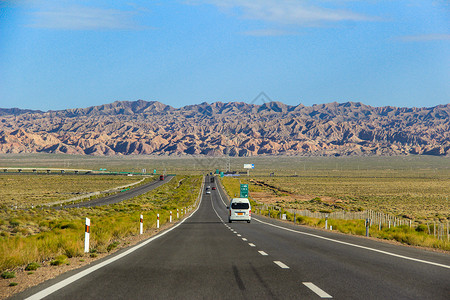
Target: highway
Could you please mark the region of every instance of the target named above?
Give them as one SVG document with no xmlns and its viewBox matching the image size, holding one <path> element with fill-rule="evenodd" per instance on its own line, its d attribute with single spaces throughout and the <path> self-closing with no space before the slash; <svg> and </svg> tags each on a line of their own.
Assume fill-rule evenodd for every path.
<svg viewBox="0 0 450 300">
<path fill-rule="evenodd" d="M 198 209 L 183 222 L 136 246 L 121 251 L 112 256 L 78 270 L 73 271 L 16 295 L 13 299 L 107 299 L 322 299 L 326 298 L 343 299 L 450 299 L 450 255 L 356 237 L 289 224 L 255 215 L 250 224 L 243 222 L 227 223 L 226 197 L 220 186 L 209 195 L 204 193 Z"/>
<path fill-rule="evenodd" d="M 149 183 L 138 186 L 125 191 L 121 192 L 108 196 L 95 199 L 88 201 L 80 202 L 72 204 L 64 205 L 60 206 L 56 206 L 55 209 L 71 208 L 78 207 L 76 208 L 87 207 L 92 207 L 113 204 L 133 198 L 146 193 L 170 181 L 174 176 L 170 175 L 164 178 L 164 180 L 160 180 L 156 179 L 156 180 Z"/>
</svg>

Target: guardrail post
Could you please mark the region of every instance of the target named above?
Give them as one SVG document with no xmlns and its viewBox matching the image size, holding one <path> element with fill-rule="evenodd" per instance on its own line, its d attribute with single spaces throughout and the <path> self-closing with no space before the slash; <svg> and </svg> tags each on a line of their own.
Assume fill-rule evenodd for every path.
<svg viewBox="0 0 450 300">
<path fill-rule="evenodd" d="M 140 215 L 140 233 L 142 236 L 143 232 L 143 215 Z"/>
<path fill-rule="evenodd" d="M 84 252 L 87 253 L 89 252 L 89 245 L 90 227 L 90 219 L 88 218 L 86 218 L 85 227 L 85 241 Z"/>
<path fill-rule="evenodd" d="M 172 211 L 170 211 L 170 224 L 172 221 Z"/>
<path fill-rule="evenodd" d="M 157 227 L 159 230 L 160 226 L 159 217 L 159 212 L 157 215 Z"/>
</svg>

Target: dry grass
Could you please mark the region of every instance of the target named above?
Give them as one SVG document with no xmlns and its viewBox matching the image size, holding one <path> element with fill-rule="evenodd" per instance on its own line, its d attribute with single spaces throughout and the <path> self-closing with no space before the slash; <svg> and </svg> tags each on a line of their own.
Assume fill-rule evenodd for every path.
<svg viewBox="0 0 450 300">
<path fill-rule="evenodd" d="M 27 206 L 27 207 L 40 205 L 51 202 L 68 199 L 91 192 L 107 190 L 112 188 L 129 184 L 139 181 L 140 178 L 124 176 L 71 175 L 33 175 L 29 174 L 17 175 L 0 174 L 0 207 L 9 207 L 17 205 L 19 207 Z"/>
<path fill-rule="evenodd" d="M 83 254 L 84 226 L 84 219 L 87 217 L 91 219 L 91 250 L 98 253 L 108 252 L 113 245 L 126 237 L 138 234 L 139 226 L 139 215 L 144 214 L 144 230 L 150 230 L 156 226 L 156 215 L 160 213 L 160 224 L 162 225 L 169 220 L 169 210 L 175 211 L 193 204 L 196 200 L 201 183 L 201 176 L 193 177 L 185 177 L 183 183 L 179 185 L 180 178 L 176 177 L 169 182 L 144 195 L 117 204 L 93 208 L 76 208 L 64 210 L 43 209 L 15 210 L 4 208 L 0 210 L 1 217 L 0 248 L 0 271 L 27 264 L 31 262 L 41 262 L 60 255 L 65 255 L 69 257 L 75 257 Z"/>
</svg>

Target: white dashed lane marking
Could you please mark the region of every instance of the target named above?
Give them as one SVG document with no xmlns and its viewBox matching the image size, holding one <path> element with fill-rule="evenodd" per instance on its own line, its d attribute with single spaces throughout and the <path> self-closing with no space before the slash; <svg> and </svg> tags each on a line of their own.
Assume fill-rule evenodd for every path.
<svg viewBox="0 0 450 300">
<path fill-rule="evenodd" d="M 241 237 L 241 234 L 237 234 L 238 237 Z"/>
<path fill-rule="evenodd" d="M 314 284 L 310 282 L 303 282 L 303 284 L 315 293 L 320 297 L 325 299 L 329 299 L 333 298 L 333 297 L 318 287 Z"/>
<path fill-rule="evenodd" d="M 249 243 L 249 246 L 254 247 L 256 247 L 255 244 L 251 243 Z"/>
<path fill-rule="evenodd" d="M 261 255 L 265 256 L 269 255 L 265 252 L 263 251 L 258 251 Z"/>
<path fill-rule="evenodd" d="M 242 238 L 243 241 L 247 241 L 247 239 L 246 238 Z"/>
<path fill-rule="evenodd" d="M 280 261 L 274 261 L 275 265 L 276 264 L 281 268 L 285 269 L 289 269 L 289 267 L 285 264 Z"/>
</svg>

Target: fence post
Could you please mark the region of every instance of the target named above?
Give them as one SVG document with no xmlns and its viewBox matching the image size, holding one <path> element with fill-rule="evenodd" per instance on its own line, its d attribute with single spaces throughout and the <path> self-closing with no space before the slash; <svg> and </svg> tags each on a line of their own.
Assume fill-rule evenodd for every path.
<svg viewBox="0 0 450 300">
<path fill-rule="evenodd" d="M 159 230 L 160 225 L 159 220 L 159 212 L 157 215 L 157 227 Z"/>
<path fill-rule="evenodd" d="M 85 227 L 85 241 L 84 252 L 87 253 L 89 252 L 89 246 L 90 228 L 90 219 L 88 218 L 86 218 Z"/>
<path fill-rule="evenodd" d="M 433 231 L 434 235 L 435 238 L 436 236 L 436 222 L 434 221 Z"/>
<path fill-rule="evenodd" d="M 143 215 L 140 215 L 140 233 L 142 236 L 143 232 Z"/>
<path fill-rule="evenodd" d="M 369 229 L 370 219 L 366 219 L 366 237 L 369 237 Z"/>
</svg>

